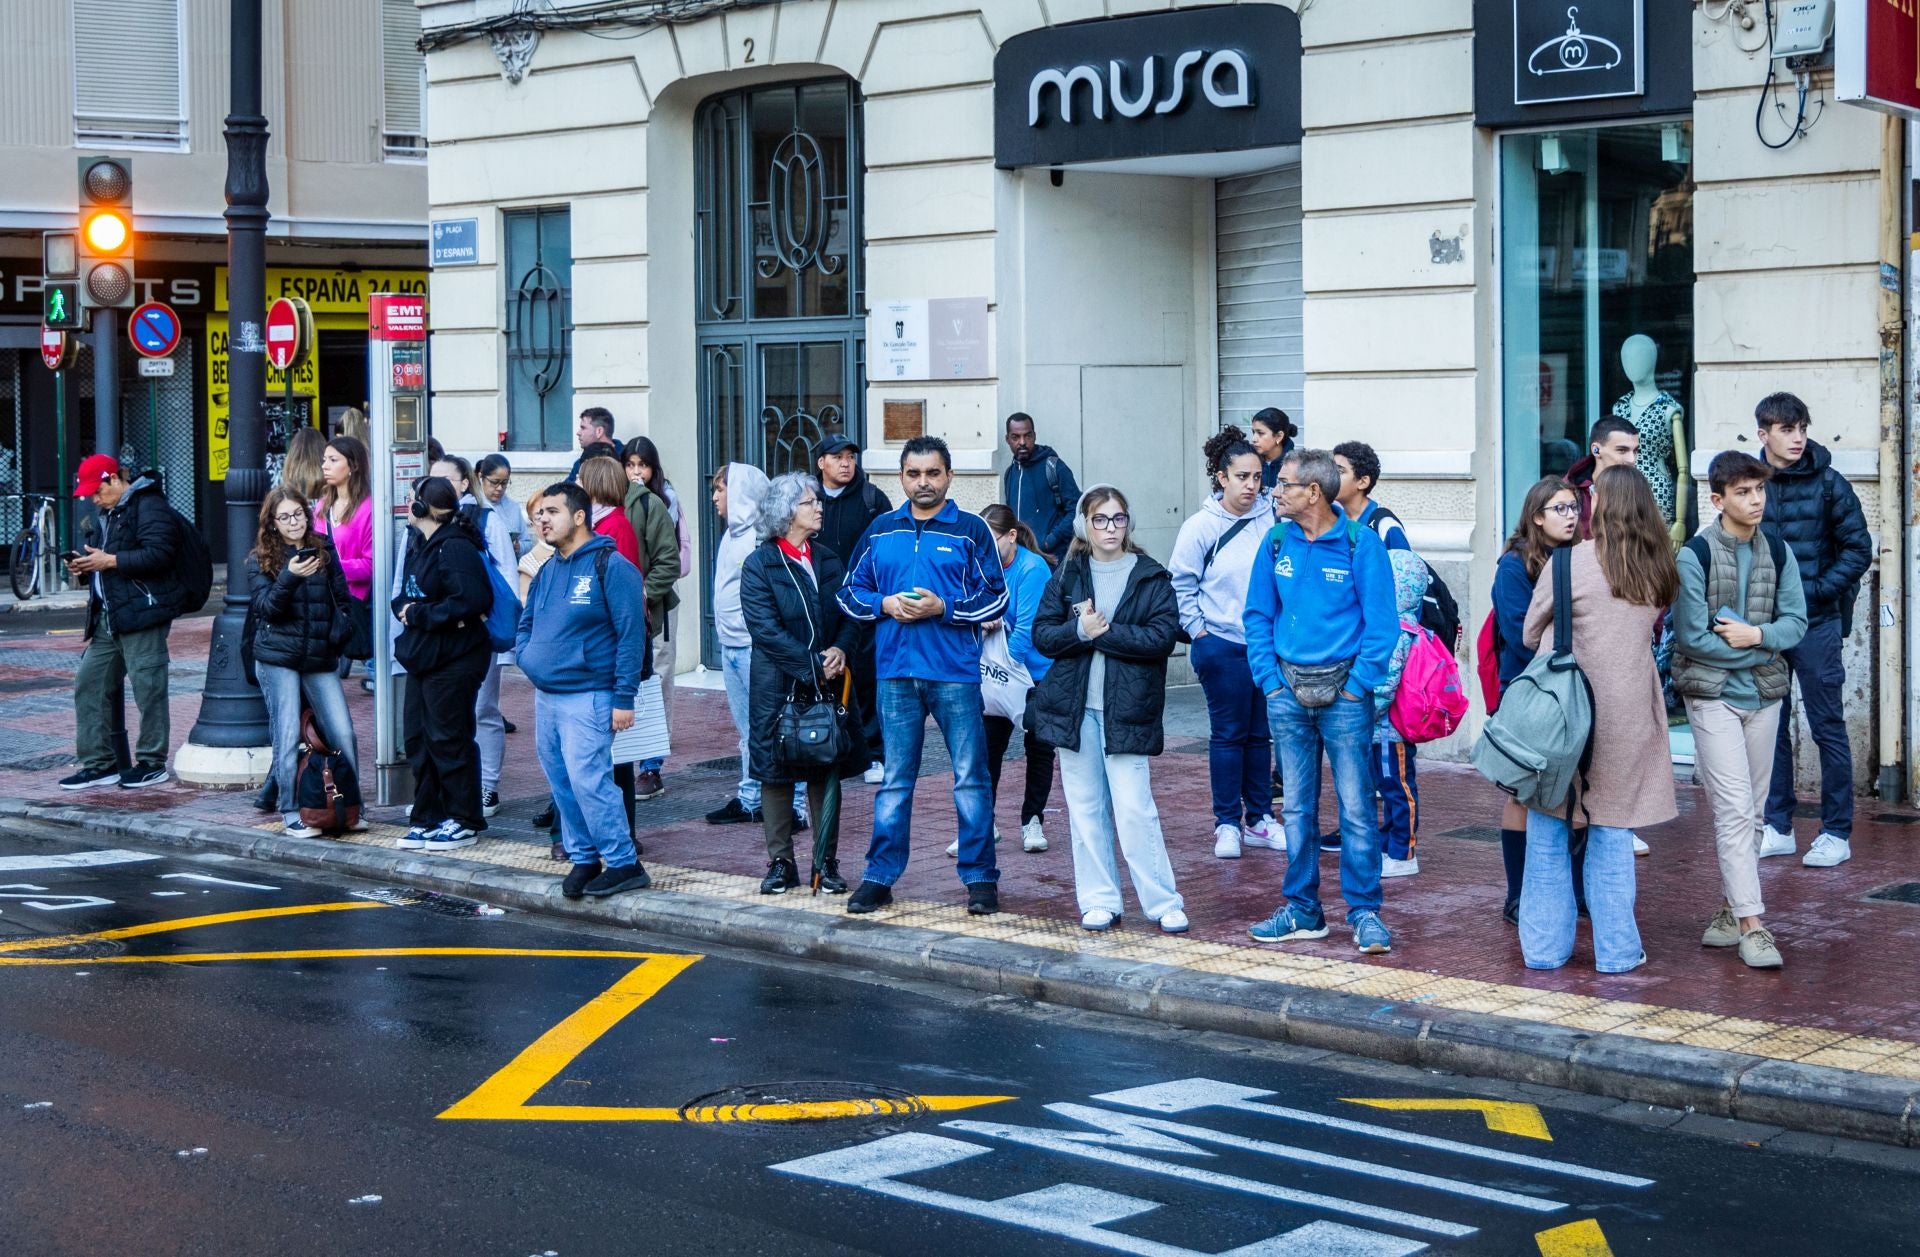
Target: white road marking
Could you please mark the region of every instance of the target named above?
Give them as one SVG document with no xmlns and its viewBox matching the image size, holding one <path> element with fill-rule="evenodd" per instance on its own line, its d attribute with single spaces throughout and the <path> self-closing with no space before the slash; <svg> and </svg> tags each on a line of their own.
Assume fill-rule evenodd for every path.
<svg viewBox="0 0 1920 1257">
<path fill-rule="evenodd" d="M 79 852 L 0 856 L 0 872 L 14 872 L 50 869 L 92 867 L 152 861 L 162 859 L 160 855 L 121 849 L 107 849 Z"/>
<path fill-rule="evenodd" d="M 0 884 L 0 899 L 23 901 L 25 906 L 44 911 L 59 911 L 85 907 L 97 907 L 112 906 L 115 901 L 97 896 L 47 894 L 48 888 L 30 883 Z"/>
<path fill-rule="evenodd" d="M 159 875 L 159 880 L 170 880 L 181 879 L 204 883 L 237 887 L 265 891 L 278 891 L 280 887 L 233 880 L 193 873 L 174 873 Z"/>
<path fill-rule="evenodd" d="M 1277 1093 L 1201 1078 L 1195 1078 L 1111 1092 L 1091 1097 L 1105 1103 L 1175 1115 L 1205 1108 L 1222 1108 L 1318 1126 L 1339 1131 L 1598 1182 L 1637 1188 L 1653 1185 L 1654 1180 L 1375 1125 L 1283 1106 L 1254 1102 Z"/>
</svg>

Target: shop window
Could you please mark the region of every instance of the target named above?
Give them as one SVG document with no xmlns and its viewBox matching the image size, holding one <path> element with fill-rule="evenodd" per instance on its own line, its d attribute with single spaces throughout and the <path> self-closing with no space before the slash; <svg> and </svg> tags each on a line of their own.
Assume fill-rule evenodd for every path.
<svg viewBox="0 0 1920 1257">
<path fill-rule="evenodd" d="M 387 156 L 425 158 L 425 60 L 417 44 L 422 34 L 416 0 L 382 0 L 383 150 Z"/>
<path fill-rule="evenodd" d="M 508 449 L 527 451 L 563 451 L 573 447 L 571 357 L 571 254 L 570 213 L 565 207 L 506 212 L 503 216 L 507 270 L 506 327 L 508 370 Z"/>
<path fill-rule="evenodd" d="M 1685 464 L 1693 444 L 1693 188 L 1690 123 L 1673 122 L 1507 135 L 1500 138 L 1500 258 L 1502 319 L 1504 519 L 1511 528 L 1527 488 L 1542 475 L 1560 475 L 1586 454 L 1592 425 L 1610 414 L 1630 419 L 1641 429 L 1641 465 L 1671 523 L 1697 520 Z"/>
<path fill-rule="evenodd" d="M 180 0 L 73 0 L 74 119 L 76 144 L 185 150 L 188 137 L 183 88 L 184 46 Z"/>
</svg>

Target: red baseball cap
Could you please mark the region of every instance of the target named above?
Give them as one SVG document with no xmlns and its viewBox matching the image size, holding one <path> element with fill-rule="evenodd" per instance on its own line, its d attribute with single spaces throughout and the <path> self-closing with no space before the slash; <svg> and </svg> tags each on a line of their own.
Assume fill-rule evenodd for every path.
<svg viewBox="0 0 1920 1257">
<path fill-rule="evenodd" d="M 111 455 L 95 454 L 84 458 L 77 469 L 74 498 L 89 498 L 104 481 L 121 473 L 120 464 Z"/>
</svg>

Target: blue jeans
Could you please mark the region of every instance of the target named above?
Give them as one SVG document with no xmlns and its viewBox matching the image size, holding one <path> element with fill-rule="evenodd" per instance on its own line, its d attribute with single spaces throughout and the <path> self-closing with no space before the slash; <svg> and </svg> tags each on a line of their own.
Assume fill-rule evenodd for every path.
<svg viewBox="0 0 1920 1257">
<path fill-rule="evenodd" d="M 1336 789 L 1341 837 L 1340 878 L 1349 923 L 1362 912 L 1378 912 L 1381 905 L 1381 841 L 1375 821 L 1373 743 L 1374 714 L 1372 700 L 1353 701 L 1341 696 L 1322 708 L 1304 708 L 1287 688 L 1267 699 L 1269 722 L 1282 759 L 1286 789 L 1282 814 L 1288 843 L 1288 863 L 1283 882 L 1285 900 L 1306 914 L 1321 916 L 1318 819 L 1321 759 L 1323 746 Z"/>
<path fill-rule="evenodd" d="M 906 870 L 911 835 L 913 795 L 921 764 L 926 719 L 931 714 L 946 741 L 954 775 L 954 798 L 958 819 L 958 874 L 963 884 L 998 883 L 992 836 L 992 801 L 980 685 L 972 683 L 890 679 L 879 681 L 879 706 L 886 750 L 884 783 L 875 797 L 873 831 L 863 880 L 890 887 Z"/>
<path fill-rule="evenodd" d="M 256 666 L 259 687 L 268 710 L 273 743 L 272 774 L 284 822 L 292 824 L 300 818 L 295 782 L 298 763 L 302 706 L 312 708 L 319 734 L 346 757 L 358 780 L 357 750 L 352 723 L 339 678 L 334 672 L 300 673 L 285 667 L 262 663 Z"/>
<path fill-rule="evenodd" d="M 1843 695 L 1845 673 L 1841 657 L 1842 640 L 1838 618 L 1812 624 L 1799 645 L 1783 653 L 1799 683 L 1800 697 L 1820 758 L 1822 831 L 1850 840 L 1854 806 L 1853 765 L 1845 718 Z M 1791 832 L 1796 799 L 1792 750 L 1792 689 L 1781 707 L 1772 777 L 1765 809 L 1766 823 L 1781 832 Z"/>
<path fill-rule="evenodd" d="M 1214 824 L 1240 827 L 1245 821 L 1263 818 L 1272 812 L 1271 743 L 1266 702 L 1251 674 L 1246 647 L 1211 633 L 1193 640 L 1188 657 L 1202 686 L 1210 715 L 1209 768 Z"/>
<path fill-rule="evenodd" d="M 736 788 L 736 795 L 741 805 L 749 810 L 759 810 L 761 799 L 760 784 L 752 778 L 748 745 L 750 725 L 749 705 L 752 647 L 721 646 L 721 650 L 723 676 L 730 714 L 737 733 L 741 775 Z"/>
<path fill-rule="evenodd" d="M 1556 969 L 1566 964 L 1573 951 L 1577 918 L 1567 822 L 1563 818 L 1529 810 L 1525 866 L 1519 909 L 1519 938 L 1527 968 Z M 1588 827 L 1584 866 L 1584 889 L 1593 935 L 1596 969 L 1602 973 L 1622 973 L 1639 966 L 1644 953 L 1634 914 L 1636 881 L 1631 829 L 1595 825 Z"/>
<path fill-rule="evenodd" d="M 1418 825 L 1418 794 L 1415 745 L 1402 741 L 1383 741 L 1375 744 L 1378 791 L 1383 809 L 1382 829 L 1385 856 L 1404 861 L 1413 857 Z"/>
<path fill-rule="evenodd" d="M 535 742 L 540 764 L 550 783 L 563 846 L 572 864 L 593 864 L 596 860 L 611 868 L 638 862 L 621 797 L 612 777 L 612 691 L 560 694 L 535 690 Z"/>
</svg>

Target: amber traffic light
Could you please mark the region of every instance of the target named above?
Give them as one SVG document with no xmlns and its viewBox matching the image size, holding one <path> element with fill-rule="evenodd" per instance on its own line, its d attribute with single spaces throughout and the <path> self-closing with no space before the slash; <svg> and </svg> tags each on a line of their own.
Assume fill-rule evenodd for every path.
<svg viewBox="0 0 1920 1257">
<path fill-rule="evenodd" d="M 114 157 L 83 157 L 79 159 L 78 201 L 79 229 L 78 233 L 79 289 L 81 304 L 87 307 L 130 307 L 135 304 L 135 270 L 133 218 L 133 183 L 130 159 Z"/>
</svg>

